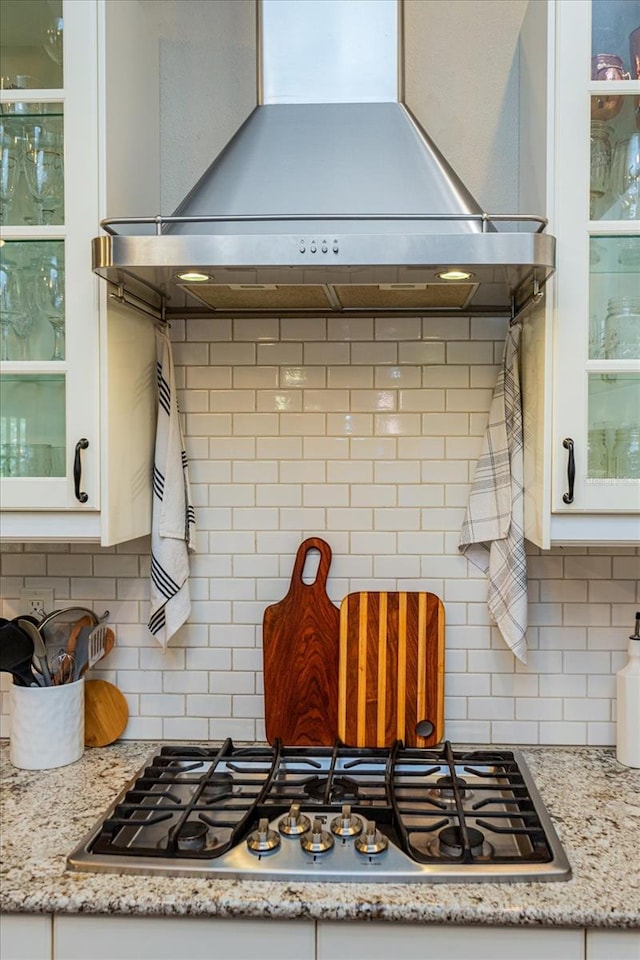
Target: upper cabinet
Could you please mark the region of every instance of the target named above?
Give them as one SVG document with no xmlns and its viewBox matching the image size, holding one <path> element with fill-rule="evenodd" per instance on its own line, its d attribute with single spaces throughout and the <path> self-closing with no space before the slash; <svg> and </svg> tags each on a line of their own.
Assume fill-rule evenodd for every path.
<svg viewBox="0 0 640 960">
<path fill-rule="evenodd" d="M 546 117 L 527 141 L 546 172 L 546 202 L 551 232 L 557 236 L 557 270 L 544 305 L 525 320 L 523 369 L 528 481 L 527 536 L 544 548 L 555 542 L 637 543 L 640 536 L 640 3 L 627 0 L 559 0 L 548 5 L 536 4 L 523 35 L 524 70 L 531 64 L 533 45 L 546 37 L 547 67 L 544 84 L 534 80 L 529 104 Z"/>
<path fill-rule="evenodd" d="M 0 214 L 2 238 L 0 249 L 0 460 L 1 537 L 22 540 L 91 539 L 110 544 L 144 534 L 150 529 L 150 492 L 140 478 L 150 475 L 154 417 L 154 323 L 107 299 L 91 272 L 91 242 L 108 201 L 107 139 L 105 133 L 107 62 L 105 54 L 106 7 L 92 0 L 4 0 L 0 8 L 1 65 L 0 118 Z"/>
<path fill-rule="evenodd" d="M 206 5 L 199 0 L 173 0 L 163 4 L 103 0 L 2 0 L 0 7 L 0 230 L 0 290 L 2 314 L 0 333 L 0 537 L 10 540 L 94 540 L 108 546 L 149 533 L 156 394 L 155 320 L 117 286 L 99 281 L 92 273 L 91 246 L 102 219 L 170 213 L 255 105 L 255 0 L 224 0 Z"/>
</svg>

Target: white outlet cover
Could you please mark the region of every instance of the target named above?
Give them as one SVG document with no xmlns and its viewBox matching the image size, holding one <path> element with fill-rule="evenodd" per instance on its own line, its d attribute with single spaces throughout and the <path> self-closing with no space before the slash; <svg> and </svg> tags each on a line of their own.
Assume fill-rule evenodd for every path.
<svg viewBox="0 0 640 960">
<path fill-rule="evenodd" d="M 24 588 L 19 591 L 19 614 L 26 615 L 42 616 L 43 613 L 48 613 L 53 610 L 54 602 L 54 592 L 53 588 Z"/>
</svg>

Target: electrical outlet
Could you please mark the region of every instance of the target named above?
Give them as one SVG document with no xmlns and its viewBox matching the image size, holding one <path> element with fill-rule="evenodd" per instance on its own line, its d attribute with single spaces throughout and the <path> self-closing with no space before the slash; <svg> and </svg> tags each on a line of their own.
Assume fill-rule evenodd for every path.
<svg viewBox="0 0 640 960">
<path fill-rule="evenodd" d="M 26 588 L 19 591 L 19 607 L 21 615 L 30 615 L 40 619 L 44 614 L 52 611 L 54 600 L 54 590 L 51 588 Z"/>
</svg>

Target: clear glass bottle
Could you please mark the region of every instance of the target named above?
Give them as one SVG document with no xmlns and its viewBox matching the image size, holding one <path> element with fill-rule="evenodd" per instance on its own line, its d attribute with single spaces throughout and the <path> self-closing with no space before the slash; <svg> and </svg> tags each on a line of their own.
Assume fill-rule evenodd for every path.
<svg viewBox="0 0 640 960">
<path fill-rule="evenodd" d="M 640 479 L 640 426 L 630 426 L 626 425 L 616 430 L 612 456 L 612 476 L 619 479 Z"/>
<path fill-rule="evenodd" d="M 596 206 L 609 190 L 612 158 L 611 129 L 604 120 L 593 119 L 591 123 L 590 152 L 591 161 L 590 184 L 590 216 L 592 220 L 597 218 Z"/>
<path fill-rule="evenodd" d="M 640 359 L 640 298 L 623 297 L 609 299 L 606 321 L 606 359 Z"/>
</svg>

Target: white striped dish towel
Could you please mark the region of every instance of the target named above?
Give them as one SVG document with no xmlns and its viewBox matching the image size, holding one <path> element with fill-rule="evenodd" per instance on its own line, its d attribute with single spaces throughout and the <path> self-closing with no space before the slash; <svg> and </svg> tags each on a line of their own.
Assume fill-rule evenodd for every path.
<svg viewBox="0 0 640 960">
<path fill-rule="evenodd" d="M 163 330 L 157 329 L 157 365 L 158 411 L 153 476 L 153 500 L 151 546 L 150 609 L 148 628 L 165 649 L 172 636 L 187 621 L 191 608 L 189 585 L 189 552 L 195 550 L 195 515 L 190 496 L 187 460 L 178 407 L 171 343 L 168 334 Z"/>
<path fill-rule="evenodd" d="M 460 535 L 459 548 L 467 558 L 489 575 L 488 604 L 489 610 L 503 637 L 518 659 L 526 663 L 527 597 L 527 570 L 524 534 L 523 434 L 519 365 L 520 324 L 512 324 L 507 334 L 503 364 L 499 373 L 490 409 L 483 447 L 477 466 Z"/>
</svg>

